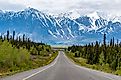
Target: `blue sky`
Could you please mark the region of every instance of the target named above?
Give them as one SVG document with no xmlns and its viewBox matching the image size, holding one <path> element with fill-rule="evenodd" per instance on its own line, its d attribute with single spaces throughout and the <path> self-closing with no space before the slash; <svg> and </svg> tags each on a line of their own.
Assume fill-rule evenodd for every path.
<svg viewBox="0 0 121 80">
<path fill-rule="evenodd" d="M 52 13 L 56 13 L 65 12 L 72 10 L 78 10 L 82 12 L 97 11 L 113 13 L 120 14 L 121 12 L 121 0 L 0 0 L 0 9 L 3 10 L 16 10 L 14 11 L 22 10 L 28 7 L 32 7 L 43 11 L 47 11 Z"/>
</svg>

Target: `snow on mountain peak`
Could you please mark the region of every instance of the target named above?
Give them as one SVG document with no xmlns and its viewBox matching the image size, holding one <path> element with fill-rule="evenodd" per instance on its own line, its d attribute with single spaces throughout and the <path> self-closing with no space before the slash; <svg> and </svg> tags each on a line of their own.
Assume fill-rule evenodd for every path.
<svg viewBox="0 0 121 80">
<path fill-rule="evenodd" d="M 75 19 L 79 18 L 81 16 L 79 12 L 76 10 L 72 10 L 70 11 L 66 12 L 68 13 L 62 13 L 55 15 L 52 16 L 63 18 L 68 18 L 72 20 Z"/>
<path fill-rule="evenodd" d="M 100 18 L 97 12 L 94 12 L 89 14 L 86 16 L 90 18 L 91 25 L 92 23 L 91 30 L 97 30 L 99 28 L 95 25 L 95 21 L 98 19 L 100 19 Z"/>
<path fill-rule="evenodd" d="M 28 7 L 28 8 L 25 9 L 24 12 L 28 13 L 32 14 L 30 13 L 34 13 L 41 14 L 39 13 L 44 14 L 46 14 L 36 9 Z"/>
<path fill-rule="evenodd" d="M 76 19 L 80 17 L 80 13 L 76 10 L 73 10 L 69 11 L 69 17 L 72 19 Z"/>
<path fill-rule="evenodd" d="M 90 17 L 91 19 L 95 19 L 95 20 L 100 18 L 98 14 L 98 12 L 94 12 L 92 13 L 87 15 L 87 17 Z"/>
<path fill-rule="evenodd" d="M 26 11 L 37 11 L 39 10 L 29 7 L 24 10 Z"/>
<path fill-rule="evenodd" d="M 23 33 L 24 32 L 29 33 L 27 34 L 32 34 L 33 41 L 34 40 L 40 40 L 44 38 L 42 37 L 45 37 L 44 41 L 46 42 L 53 43 L 54 41 L 54 45 L 56 42 L 57 44 L 59 40 L 62 41 L 63 39 L 64 43 L 66 41 L 75 41 L 77 38 L 78 40 L 81 39 L 82 37 L 86 38 L 90 37 L 90 34 L 95 35 L 96 35 L 96 38 L 99 32 L 99 36 L 100 35 L 105 32 L 109 32 L 114 31 L 116 32 L 120 30 L 121 28 L 121 17 L 119 16 L 113 16 L 109 14 L 107 17 L 107 13 L 99 12 L 94 12 L 86 15 L 82 15 L 81 13 L 76 10 L 72 10 L 66 13 L 62 13 L 57 15 L 53 14 L 48 14 L 44 12 L 42 12 L 36 9 L 32 8 L 28 8 L 22 11 L 16 12 L 6 12 L 0 11 L 0 15 L 1 21 L 0 19 L 1 32 L 4 31 L 6 31 L 6 28 L 11 30 L 14 29 L 19 32 L 19 31 Z M 112 19 L 110 20 L 109 18 L 109 22 L 107 19 L 111 16 Z M 112 24 L 116 22 L 120 22 L 115 24 Z M 16 27 L 13 27 L 14 26 Z"/>
</svg>

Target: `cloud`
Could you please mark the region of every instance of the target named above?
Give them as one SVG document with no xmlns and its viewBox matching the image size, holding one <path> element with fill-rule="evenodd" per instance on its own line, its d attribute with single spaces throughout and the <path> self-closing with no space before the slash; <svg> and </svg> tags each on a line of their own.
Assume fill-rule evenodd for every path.
<svg viewBox="0 0 121 80">
<path fill-rule="evenodd" d="M 0 9 L 7 10 L 19 10 L 23 9 L 27 7 L 31 7 L 44 11 L 48 11 L 53 13 L 57 13 L 66 12 L 70 10 L 77 9 L 81 12 L 86 12 L 97 11 L 104 12 L 121 13 L 120 11 L 121 9 L 121 4 L 120 6 L 121 1 L 119 0 L 0 0 Z"/>
<path fill-rule="evenodd" d="M 19 10 L 21 10 L 27 7 L 25 6 L 27 5 L 21 4 L 18 3 L 18 4 L 8 1 L 10 0 L 6 1 L 8 0 L 4 1 L 6 0 L 1 0 L 0 3 L 0 9 L 3 10 L 16 10 L 14 11 Z"/>
</svg>

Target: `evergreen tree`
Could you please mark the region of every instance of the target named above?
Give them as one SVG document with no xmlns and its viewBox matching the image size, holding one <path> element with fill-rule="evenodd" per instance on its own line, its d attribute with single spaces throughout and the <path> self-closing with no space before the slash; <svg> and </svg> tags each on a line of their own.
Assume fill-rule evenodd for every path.
<svg viewBox="0 0 121 80">
<path fill-rule="evenodd" d="M 113 47 L 115 43 L 114 38 L 113 36 Z"/>
<path fill-rule="evenodd" d="M 13 31 L 13 42 L 15 38 L 15 31 Z"/>
<path fill-rule="evenodd" d="M 106 64 L 107 60 L 106 57 L 107 59 L 106 50 L 106 34 L 104 32 L 104 36 L 103 45 L 103 51 L 105 62 Z"/>
<path fill-rule="evenodd" d="M 104 46 L 106 46 L 106 34 L 104 32 L 104 36 L 103 41 Z"/>
<path fill-rule="evenodd" d="M 93 60 L 94 64 L 95 64 L 99 62 L 99 56 L 100 54 L 99 49 L 99 45 L 97 40 L 95 46 L 94 58 L 94 62 Z"/>
<path fill-rule="evenodd" d="M 113 40 L 111 38 L 110 42 L 110 46 L 113 46 Z"/>
<path fill-rule="evenodd" d="M 25 42 L 25 34 L 23 34 L 23 42 Z"/>
<path fill-rule="evenodd" d="M 112 70 L 117 71 L 115 70 L 120 70 L 121 68 L 121 41 L 120 43 L 118 39 L 116 44 L 114 38 L 114 37 L 110 40 L 109 44 L 106 44 L 106 35 L 104 32 L 103 39 L 103 44 L 99 44 L 99 43 L 97 40 L 95 44 L 92 43 L 92 44 L 87 45 L 87 44 L 84 46 L 78 46 L 74 45 L 68 48 L 68 50 L 76 54 L 75 55 L 74 57 L 82 57 L 86 59 L 87 59 L 87 63 L 90 64 L 94 65 L 92 64 L 104 65 L 110 67 Z"/>
<path fill-rule="evenodd" d="M 2 41 L 2 35 L 1 33 L 0 38 Z"/>
<path fill-rule="evenodd" d="M 9 42 L 9 31 L 7 31 L 7 39 Z"/>
</svg>

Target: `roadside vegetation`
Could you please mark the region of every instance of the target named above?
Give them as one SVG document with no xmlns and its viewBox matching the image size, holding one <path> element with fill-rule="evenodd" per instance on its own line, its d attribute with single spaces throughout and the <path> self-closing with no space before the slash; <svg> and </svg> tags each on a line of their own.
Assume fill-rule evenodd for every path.
<svg viewBox="0 0 121 80">
<path fill-rule="evenodd" d="M 36 68 L 47 65 L 48 64 L 52 62 L 56 57 L 58 53 L 57 51 L 53 51 L 50 46 L 43 43 L 36 43 L 32 41 L 23 34 L 23 36 L 22 37 L 18 36 L 17 37 L 15 40 L 15 31 L 13 31 L 13 35 L 9 35 L 9 31 L 7 31 L 7 35 L 1 35 L 0 38 L 0 75 L 1 77 L 23 71 Z"/>
<path fill-rule="evenodd" d="M 91 43 L 87 45 L 82 46 L 78 46 L 74 45 L 70 47 L 68 47 L 68 52 L 67 50 L 66 55 L 72 59 L 73 61 L 82 66 L 86 66 L 86 67 L 102 71 L 115 74 L 117 75 L 121 75 L 121 43 L 118 42 L 118 39 L 116 43 L 114 39 L 114 38 L 110 40 L 110 43 L 108 44 L 106 44 L 106 34 L 104 34 L 103 43 L 104 44 L 99 44 L 99 43 L 97 40 L 96 43 Z"/>
</svg>

